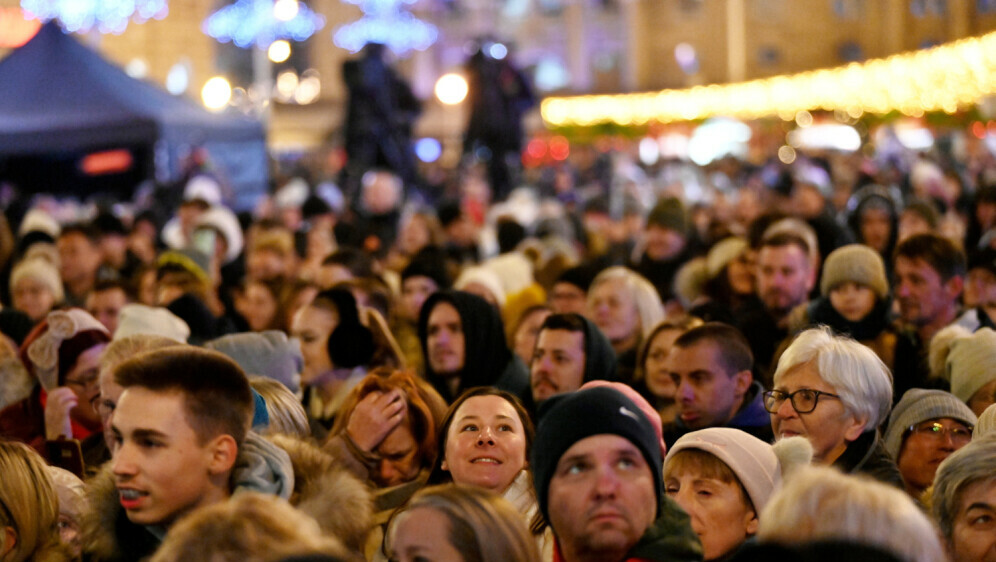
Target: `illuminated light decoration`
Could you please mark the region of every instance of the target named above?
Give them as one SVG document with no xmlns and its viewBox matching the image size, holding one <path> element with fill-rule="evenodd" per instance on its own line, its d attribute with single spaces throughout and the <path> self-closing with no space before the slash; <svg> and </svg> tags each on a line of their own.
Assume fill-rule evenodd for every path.
<svg viewBox="0 0 996 562">
<path fill-rule="evenodd" d="M 623 126 L 698 120 L 721 115 L 743 119 L 754 119 L 775 116 L 792 121 L 799 111 L 831 111 L 842 109 L 855 119 L 866 113 L 882 115 L 895 111 L 917 118 L 928 112 L 955 112 L 973 106 L 986 96 L 996 94 L 996 32 L 979 37 L 969 38 L 925 50 L 834 68 L 773 77 L 734 84 L 699 86 L 688 89 L 617 95 L 598 95 L 548 98 L 541 104 L 541 115 L 549 126 L 590 126 L 603 123 L 613 123 Z"/>
<path fill-rule="evenodd" d="M 465 78 L 458 74 L 454 73 L 450 73 L 444 75 L 437 80 L 434 90 L 436 97 L 443 103 L 447 105 L 456 105 L 463 101 L 466 97 L 469 91 L 469 86 Z"/>
<path fill-rule="evenodd" d="M 853 152 L 861 148 L 861 136 L 852 126 L 839 124 L 827 124 L 823 125 L 815 125 L 790 131 L 787 140 L 790 147 L 816 150 L 824 149 Z"/>
<path fill-rule="evenodd" d="M 547 145 L 545 141 L 541 139 L 533 139 L 527 145 L 526 152 L 532 159 L 539 159 L 544 157 L 547 152 Z"/>
<path fill-rule="evenodd" d="M 784 145 L 778 149 L 777 154 L 780 161 L 785 164 L 791 164 L 795 162 L 797 155 L 796 150 L 790 146 Z"/>
<path fill-rule="evenodd" d="M 276 4 L 271 0 L 237 0 L 234 4 L 224 7 L 208 17 L 204 22 L 202 28 L 205 33 L 221 42 L 231 42 L 241 48 L 255 47 L 266 50 L 276 41 L 281 39 L 300 42 L 306 40 L 325 26 L 325 18 L 302 4 L 295 2 L 296 10 L 288 21 L 280 18 L 292 13 L 285 0 L 278 0 Z"/>
<path fill-rule="evenodd" d="M 752 135 L 751 127 L 741 122 L 727 118 L 712 118 L 696 128 L 688 144 L 688 157 L 695 163 L 699 165 L 706 165 L 719 158 L 729 155 L 744 158 L 748 153 L 748 143 Z"/>
<path fill-rule="evenodd" d="M 569 155 L 569 143 L 565 137 L 557 136 L 550 139 L 549 146 L 549 154 L 554 160 L 561 161 L 566 160 Z"/>
<path fill-rule="evenodd" d="M 658 143 L 654 138 L 646 137 L 640 140 L 638 147 L 639 159 L 645 165 L 650 166 L 656 164 L 659 160 L 661 155 Z"/>
<path fill-rule="evenodd" d="M 438 37 L 438 29 L 433 25 L 416 18 L 410 13 L 402 9 L 401 4 L 412 4 L 416 0 L 345 0 L 359 6 L 364 13 L 363 17 L 354 22 L 340 27 L 333 35 L 333 40 L 336 45 L 353 53 L 359 52 L 367 43 L 376 43 L 385 45 L 401 57 L 413 51 L 423 51 L 435 43 Z"/>
<path fill-rule="evenodd" d="M 416 155 L 422 162 L 429 163 L 435 162 L 442 156 L 442 147 L 440 142 L 433 138 L 423 138 L 416 141 L 414 149 Z"/>
<path fill-rule="evenodd" d="M 139 24 L 152 19 L 163 19 L 168 13 L 167 0 L 21 0 L 21 6 L 27 17 L 45 22 L 56 19 L 60 21 L 63 27 L 70 32 L 86 32 L 95 28 L 102 33 L 120 34 L 125 30 L 129 22 L 133 20 Z"/>
<path fill-rule="evenodd" d="M 223 108 L 228 104 L 232 97 L 232 89 L 230 83 L 223 77 L 217 76 L 208 80 L 203 87 L 201 92 L 203 103 L 208 109 L 215 110 L 219 110 Z"/>
<path fill-rule="evenodd" d="M 33 19 L 29 19 L 20 8 L 0 8 L 0 48 L 16 48 L 21 46 L 28 42 L 37 33 L 41 26 L 40 22 Z"/>
<path fill-rule="evenodd" d="M 79 167 L 82 172 L 89 176 L 103 175 L 120 173 L 130 170 L 133 164 L 133 159 L 132 155 L 128 150 L 122 149 L 87 154 L 80 162 Z"/>
<path fill-rule="evenodd" d="M 270 60 L 275 63 L 281 63 L 286 61 L 291 55 L 291 47 L 288 41 L 282 39 L 273 42 L 268 48 L 267 53 Z"/>
</svg>

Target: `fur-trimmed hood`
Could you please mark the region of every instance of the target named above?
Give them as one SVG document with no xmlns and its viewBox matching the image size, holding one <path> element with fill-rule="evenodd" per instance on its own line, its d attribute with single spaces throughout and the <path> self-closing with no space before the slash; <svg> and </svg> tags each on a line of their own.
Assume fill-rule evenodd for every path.
<svg viewBox="0 0 996 562">
<path fill-rule="evenodd" d="M 289 456 L 293 470 L 293 488 L 289 500 L 291 504 L 316 520 L 323 531 L 335 536 L 348 548 L 356 552 L 362 552 L 366 537 L 373 524 L 373 505 L 370 491 L 365 484 L 339 465 L 335 458 L 308 442 L 282 435 L 265 437 L 269 443 L 277 446 Z M 92 510 L 83 518 L 84 552 L 88 559 L 96 561 L 114 561 L 137 560 L 149 555 L 158 547 L 159 540 L 144 527 L 131 523 L 119 503 L 109 462 L 88 484 L 88 493 Z"/>
</svg>

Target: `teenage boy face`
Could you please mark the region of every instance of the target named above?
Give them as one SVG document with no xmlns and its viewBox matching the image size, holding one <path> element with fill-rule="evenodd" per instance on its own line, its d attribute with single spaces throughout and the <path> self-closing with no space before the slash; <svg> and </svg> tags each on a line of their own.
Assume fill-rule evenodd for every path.
<svg viewBox="0 0 996 562">
<path fill-rule="evenodd" d="M 131 387 L 124 391 L 113 414 L 112 427 L 117 447 L 111 463 L 120 502 L 130 520 L 136 524 L 168 526 L 178 518 L 196 508 L 213 502 L 217 496 L 212 483 L 226 470 L 219 465 L 216 447 L 217 437 L 202 444 L 187 420 L 184 395 L 178 392 L 162 393 L 139 387 Z"/>
</svg>

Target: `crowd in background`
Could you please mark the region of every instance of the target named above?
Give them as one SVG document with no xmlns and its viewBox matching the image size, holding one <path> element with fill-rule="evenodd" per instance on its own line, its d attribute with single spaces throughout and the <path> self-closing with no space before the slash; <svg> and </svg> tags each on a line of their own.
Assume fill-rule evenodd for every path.
<svg viewBox="0 0 996 562">
<path fill-rule="evenodd" d="M 223 178 L 195 168 L 181 182 L 127 204 L 71 206 L 43 195 L 9 204 L 0 227 L 3 297 L 0 324 L 0 560 L 280 560 L 309 555 L 331 560 L 829 560 L 996 561 L 996 158 L 979 142 L 957 152 L 802 155 L 792 164 L 752 165 L 730 157 L 701 168 L 678 160 L 640 167 L 625 152 L 580 148 L 567 162 L 529 170 L 509 197 L 494 201 L 481 169 L 469 168 L 457 179 L 415 192 L 388 170 L 367 170 L 355 193 L 302 174 L 280 174 L 271 194 L 249 213 L 229 209 Z"/>
</svg>

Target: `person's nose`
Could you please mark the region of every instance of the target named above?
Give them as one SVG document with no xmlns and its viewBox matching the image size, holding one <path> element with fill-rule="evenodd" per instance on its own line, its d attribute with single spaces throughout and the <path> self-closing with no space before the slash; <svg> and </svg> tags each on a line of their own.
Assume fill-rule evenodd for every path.
<svg viewBox="0 0 996 562">
<path fill-rule="evenodd" d="M 398 473 L 391 461 L 387 459 L 381 459 L 377 469 L 380 481 L 386 483 L 393 482 Z"/>
<path fill-rule="evenodd" d="M 618 490 L 619 482 L 619 477 L 611 467 L 603 466 L 596 469 L 595 493 L 597 498 L 606 499 L 610 499 L 615 497 Z"/>
<path fill-rule="evenodd" d="M 677 389 L 675 395 L 677 399 L 686 402 L 691 402 L 693 399 L 695 394 L 693 386 L 683 380 L 677 384 Z"/>
<path fill-rule="evenodd" d="M 495 440 L 494 435 L 492 429 L 489 427 L 483 427 L 480 431 L 478 435 L 478 446 L 491 445 L 495 445 Z"/>
<path fill-rule="evenodd" d="M 775 415 L 782 419 L 787 419 L 799 416 L 798 415 L 791 402 L 790 398 L 786 397 L 777 409 Z"/>
<path fill-rule="evenodd" d="M 121 443 L 117 447 L 113 454 L 112 461 L 112 471 L 115 476 L 121 478 L 133 476 L 137 473 L 137 466 L 134 461 L 132 447 L 125 443 Z"/>
</svg>

